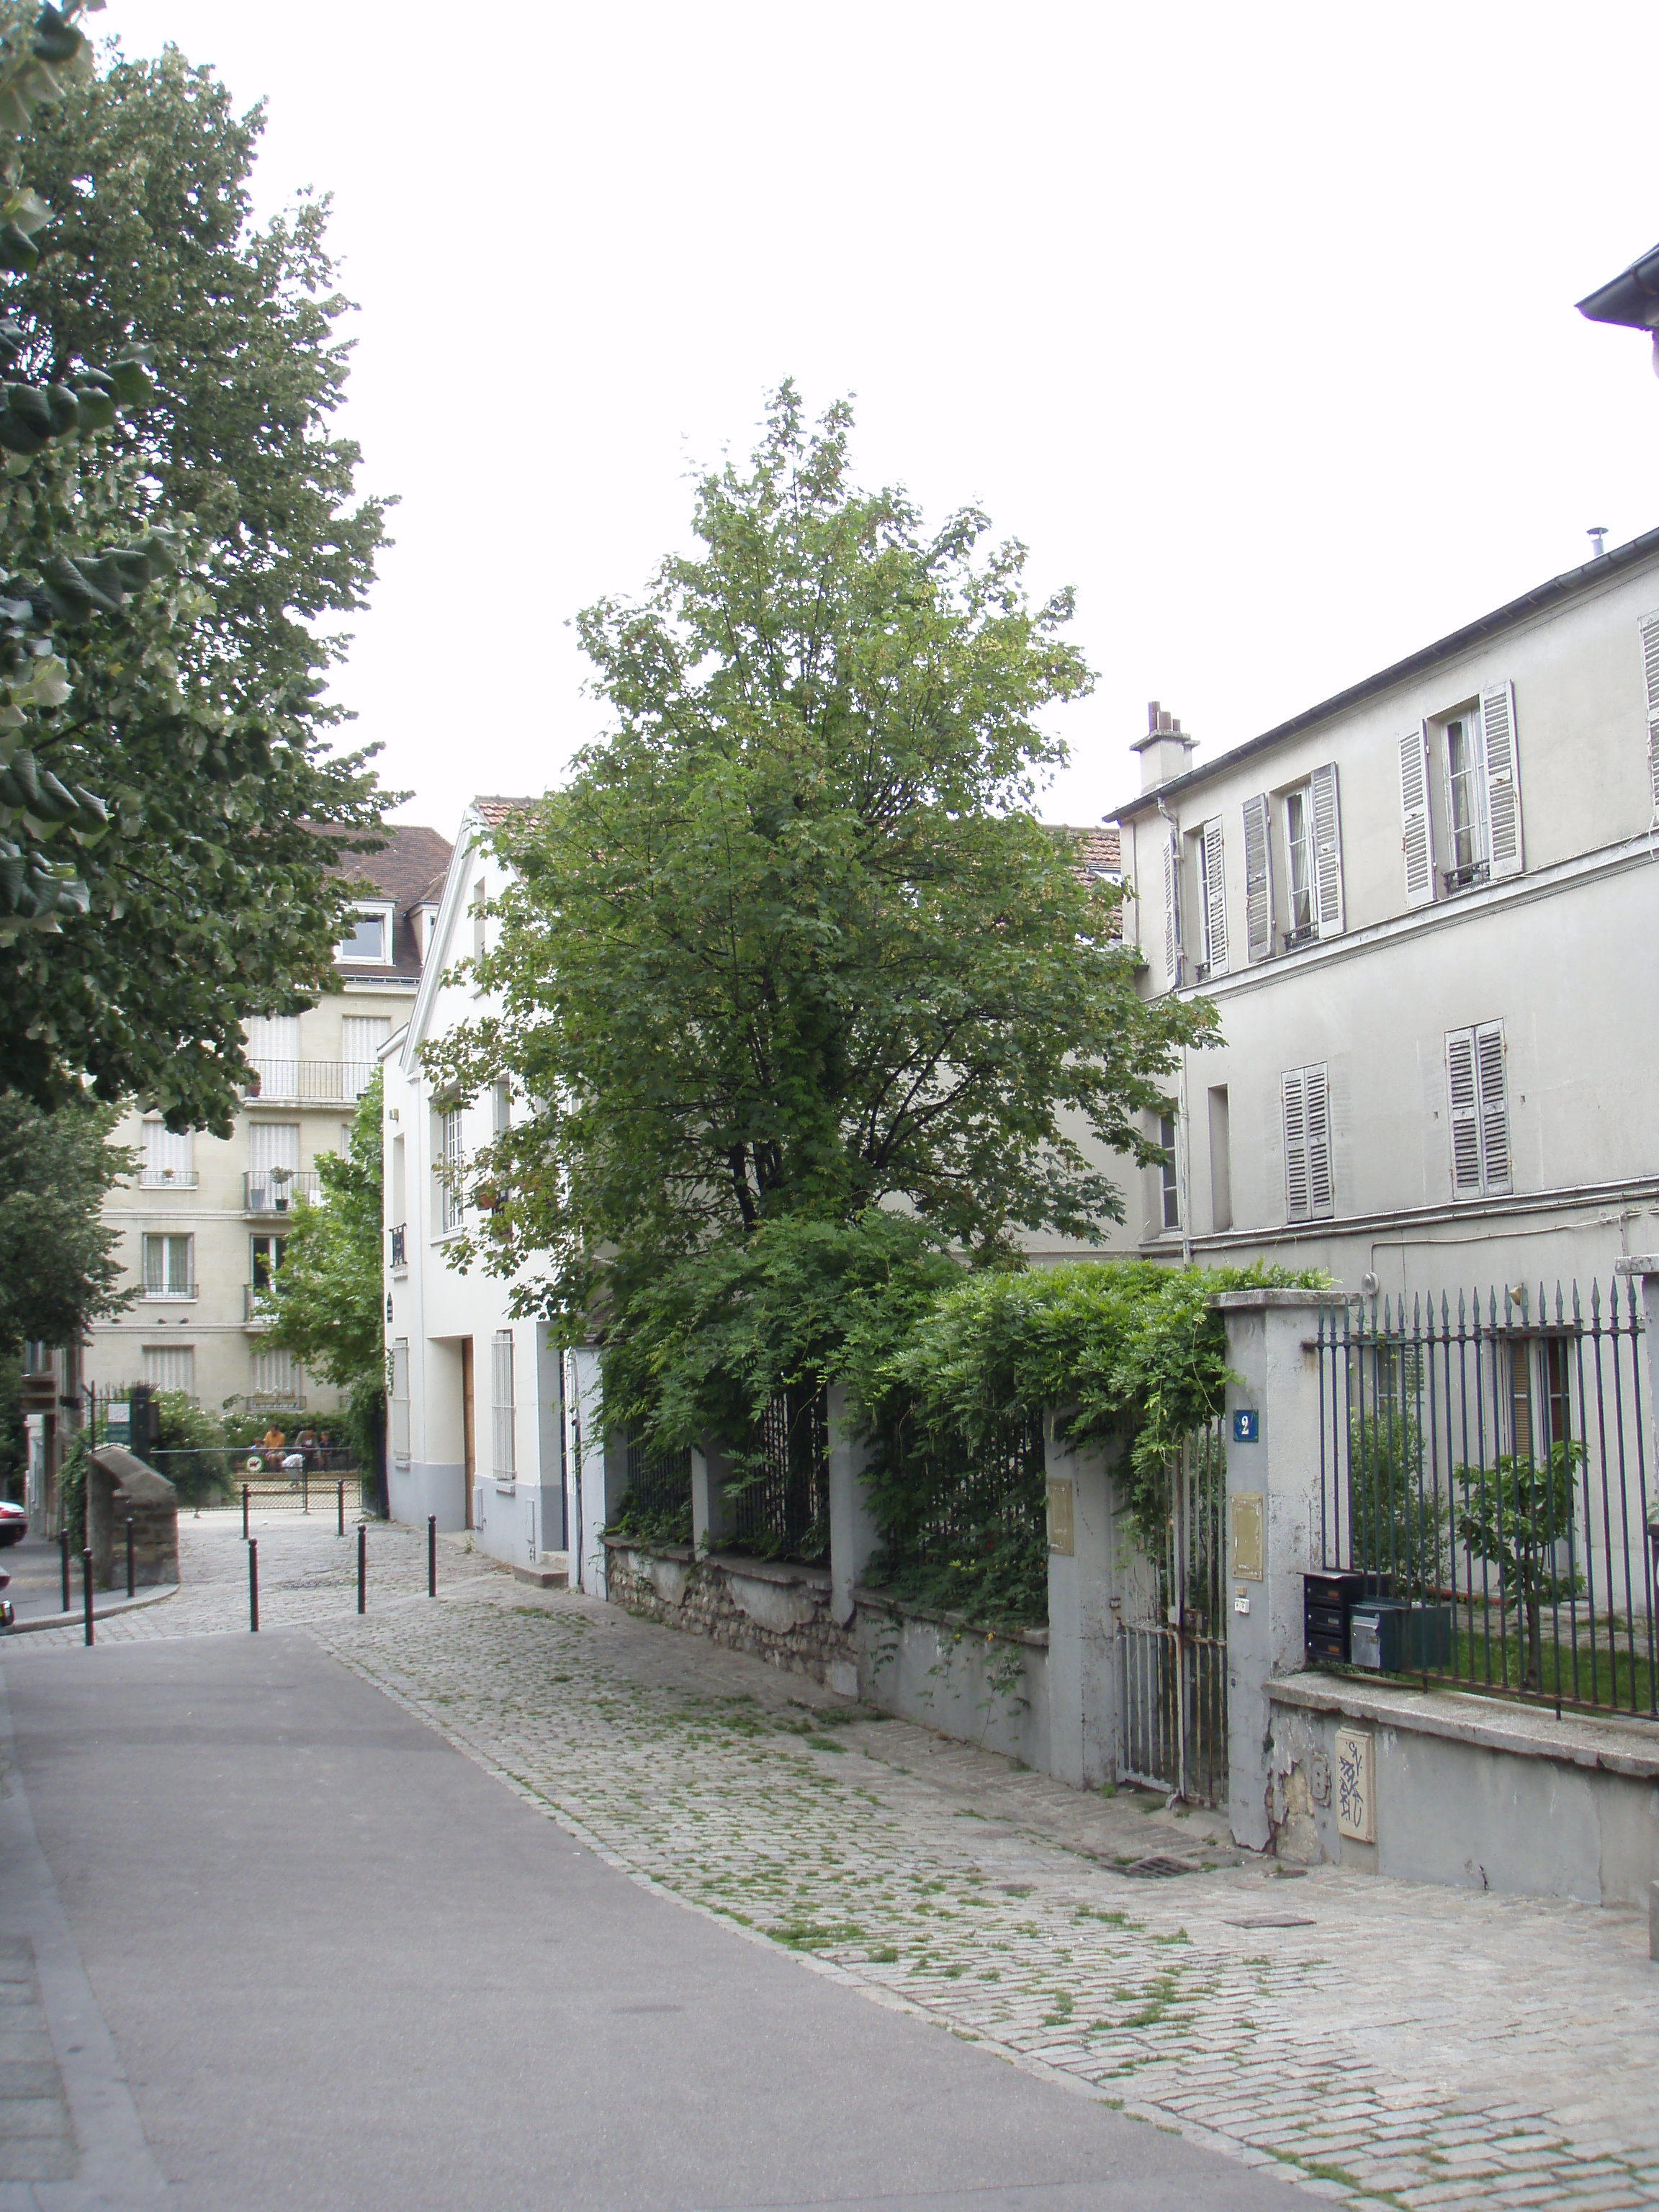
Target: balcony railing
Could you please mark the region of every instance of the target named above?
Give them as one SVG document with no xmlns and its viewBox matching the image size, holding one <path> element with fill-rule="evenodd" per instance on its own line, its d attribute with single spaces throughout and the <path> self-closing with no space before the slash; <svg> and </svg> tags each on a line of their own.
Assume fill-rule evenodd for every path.
<svg viewBox="0 0 1659 2212">
<path fill-rule="evenodd" d="M 273 1317 L 270 1310 L 270 1289 L 269 1285 L 245 1284 L 244 1288 L 244 1306 L 245 1323 L 252 1326 L 266 1326 Z"/>
<path fill-rule="evenodd" d="M 391 1228 L 389 1232 L 391 1250 L 390 1265 L 394 1270 L 406 1267 L 406 1224 L 400 1224 Z"/>
<path fill-rule="evenodd" d="M 255 1081 L 246 1088 L 246 1096 L 262 1103 L 337 1104 L 353 1103 L 362 1097 L 374 1075 L 377 1063 L 299 1060 L 280 1060 L 257 1059 L 251 1062 Z"/>
<path fill-rule="evenodd" d="M 159 1283 L 145 1281 L 140 1294 L 141 1299 L 146 1303 L 156 1301 L 193 1301 L 199 1297 L 198 1286 L 194 1282 L 184 1283 L 174 1282 Z"/>
<path fill-rule="evenodd" d="M 314 1201 L 319 1192 L 319 1177 L 314 1170 L 267 1170 L 246 1171 L 245 1178 L 244 1212 L 261 1216 L 288 1213 L 298 1197 Z"/>
<path fill-rule="evenodd" d="M 193 1170 L 146 1167 L 141 1170 L 138 1178 L 139 1187 L 147 1189 L 195 1189 L 198 1183 L 198 1174 Z"/>
</svg>

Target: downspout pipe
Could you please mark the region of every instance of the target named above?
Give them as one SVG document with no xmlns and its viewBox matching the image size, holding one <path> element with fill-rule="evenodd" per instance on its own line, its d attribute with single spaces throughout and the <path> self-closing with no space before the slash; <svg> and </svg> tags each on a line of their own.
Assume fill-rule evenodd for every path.
<svg viewBox="0 0 1659 2212">
<path fill-rule="evenodd" d="M 1190 1215 L 1188 1072 L 1188 1049 L 1182 1044 L 1177 1090 L 1176 1143 L 1176 1173 L 1183 1266 L 1190 1267 L 1193 1260 Z M 1158 814 L 1168 828 L 1174 848 L 1178 855 L 1179 823 L 1160 794 L 1155 800 Z M 1175 880 L 1178 933 L 1180 927 L 1181 881 L 1177 865 Z"/>
</svg>

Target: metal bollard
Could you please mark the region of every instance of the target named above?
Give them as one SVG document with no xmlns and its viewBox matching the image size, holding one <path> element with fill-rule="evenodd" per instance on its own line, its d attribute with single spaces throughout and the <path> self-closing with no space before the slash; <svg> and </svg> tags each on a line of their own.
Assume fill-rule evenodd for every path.
<svg viewBox="0 0 1659 2212">
<path fill-rule="evenodd" d="M 428 1595 L 435 1599 L 437 1574 L 436 1530 L 435 1516 L 428 1516 Z"/>
<path fill-rule="evenodd" d="M 62 1611 L 66 1614 L 70 1612 L 71 1604 L 70 1589 L 70 1542 L 69 1532 L 66 1526 L 60 1530 L 60 1543 L 62 1580 Z"/>
<path fill-rule="evenodd" d="M 242 1533 L 245 1542 L 249 1540 L 249 1486 L 245 1481 L 241 1486 L 242 1523 Z"/>
<path fill-rule="evenodd" d="M 302 1496 L 302 1512 L 307 1516 L 309 1511 L 308 1497 L 308 1468 L 302 1462 L 302 1475 L 301 1479 Z"/>
<path fill-rule="evenodd" d="M 360 1614 L 366 1613 L 366 1577 L 367 1564 L 366 1544 L 366 1524 L 360 1522 L 358 1528 L 357 1566 L 357 1610 Z"/>
<path fill-rule="evenodd" d="M 84 1642 L 88 1648 L 94 1643 L 94 1608 L 93 1553 L 88 1547 L 83 1550 L 82 1555 L 83 1583 L 84 1626 Z"/>
<path fill-rule="evenodd" d="M 249 1571 L 250 1630 L 252 1634 L 259 1632 L 258 1603 L 258 1556 L 257 1540 L 252 1540 L 248 1548 Z"/>
<path fill-rule="evenodd" d="M 337 1498 L 338 1533 L 342 1537 L 344 1533 L 343 1480 L 337 1484 Z"/>
<path fill-rule="evenodd" d="M 136 1594 L 136 1565 L 135 1527 L 133 1517 L 130 1513 L 126 1518 L 125 1528 L 126 1540 L 126 1595 L 131 1600 Z"/>
</svg>

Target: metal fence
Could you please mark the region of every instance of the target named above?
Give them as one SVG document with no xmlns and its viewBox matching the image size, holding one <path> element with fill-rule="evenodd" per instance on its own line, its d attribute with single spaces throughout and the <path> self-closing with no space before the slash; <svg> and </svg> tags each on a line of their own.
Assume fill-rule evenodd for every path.
<svg viewBox="0 0 1659 2212">
<path fill-rule="evenodd" d="M 1633 1284 L 1606 1295 L 1516 1291 L 1421 1299 L 1322 1316 L 1318 1337 L 1322 1424 L 1319 1545 L 1326 1567 L 1364 1574 L 1367 1589 L 1389 1602 L 1391 1662 L 1398 1671 L 1564 1706 L 1659 1719 L 1655 1577 L 1659 1546 L 1644 1390 L 1644 1332 Z"/>
<path fill-rule="evenodd" d="M 931 1443 L 916 1470 L 916 1490 L 927 1500 L 903 1536 L 903 1556 L 920 1564 L 951 1558 L 966 1540 L 994 1535 L 1018 1543 L 1025 1540 L 1046 1548 L 1045 1452 L 1041 1419 L 1010 1423 L 995 1432 L 988 1442 L 971 1450 L 963 1446 L 952 1452 L 943 1442 Z"/>
<path fill-rule="evenodd" d="M 738 1547 L 768 1556 L 787 1556 L 815 1561 L 828 1553 L 829 1537 L 827 1397 L 823 1390 L 799 1389 L 775 1394 L 726 1492 L 732 1517 L 728 1536 Z"/>
<path fill-rule="evenodd" d="M 1119 1775 L 1170 1792 L 1189 1802 L 1212 1806 L 1224 1803 L 1227 1795 L 1227 1670 L 1224 1540 L 1225 1462 L 1218 1424 L 1188 1437 L 1168 1476 L 1168 1510 L 1156 1545 L 1127 1562 L 1117 1640 L 1120 1690 Z"/>
<path fill-rule="evenodd" d="M 691 1472 L 690 1448 L 668 1455 L 651 1456 L 641 1444 L 630 1441 L 627 1451 L 627 1494 L 635 1512 L 641 1516 L 663 1521 L 678 1514 L 690 1515 L 691 1508 Z"/>
</svg>

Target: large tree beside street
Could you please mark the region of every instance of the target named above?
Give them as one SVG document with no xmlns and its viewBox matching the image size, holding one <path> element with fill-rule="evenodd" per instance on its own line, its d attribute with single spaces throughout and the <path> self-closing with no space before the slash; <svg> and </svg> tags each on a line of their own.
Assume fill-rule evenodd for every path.
<svg viewBox="0 0 1659 2212">
<path fill-rule="evenodd" d="M 507 1077 L 527 1103 L 480 1166 L 495 1202 L 467 1251 L 506 1271 L 546 1255 L 530 1301 L 577 1321 L 602 1276 L 617 1302 L 688 1255 L 795 1216 L 844 1223 L 896 1205 L 981 1259 L 1005 1252 L 1018 1228 L 1092 1237 L 1122 1201 L 1089 1143 L 1146 1158 L 1142 1117 L 1163 1098 L 1180 1042 L 1205 1033 L 1206 1010 L 1141 997 L 1115 923 L 1121 891 L 1080 872 L 1076 852 L 1032 811 L 1040 778 L 1066 757 L 1039 717 L 1089 689 L 1090 673 L 1068 637 L 1069 592 L 1033 605 L 1024 585 L 1024 548 L 994 540 L 983 514 L 963 511 L 932 533 L 902 491 L 859 489 L 849 471 L 846 405 L 810 427 L 789 386 L 775 394 L 753 464 L 708 476 L 696 492 L 694 553 L 666 560 L 642 599 L 601 601 L 579 623 L 611 727 L 579 756 L 571 780 L 500 835 L 515 877 L 500 898 L 500 940 L 481 968 L 506 1010 L 438 1043 L 434 1065 L 461 1096 Z"/>
<path fill-rule="evenodd" d="M 92 1322 L 120 1312 L 137 1291 L 121 1289 L 120 1231 L 104 1223 L 101 1209 L 109 1189 L 136 1164 L 131 1152 L 108 1143 L 113 1114 L 88 1102 L 47 1114 L 16 1095 L 0 1094 L 0 1361 L 13 1361 L 27 1340 L 54 1346 L 77 1342 Z"/>
<path fill-rule="evenodd" d="M 345 310 L 325 243 L 325 201 L 255 224 L 247 190 L 263 118 L 234 116 L 225 88 L 171 49 L 157 61 L 111 60 L 96 74 L 79 31 L 56 11 L 0 0 L 0 148 L 9 168 L 0 258 L 9 270 L 0 338 L 8 362 L 0 507 L 6 574 L 0 584 L 0 1083 L 47 1103 L 77 1095 L 84 1078 L 106 1099 L 135 1091 L 159 1103 L 173 1123 L 228 1129 L 248 1014 L 295 1010 L 327 986 L 349 891 L 328 866 L 336 842 L 373 830 L 379 800 L 364 756 L 336 753 L 323 684 L 338 647 L 325 623 L 362 606 L 385 526 L 382 504 L 355 496 L 356 448 L 331 430 L 346 378 Z"/>
</svg>

